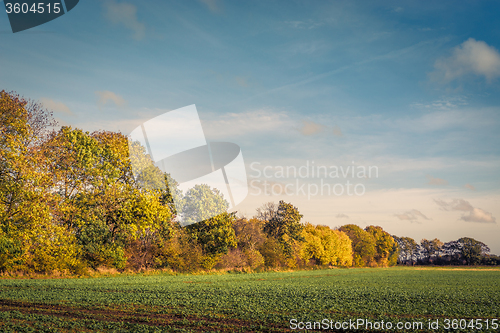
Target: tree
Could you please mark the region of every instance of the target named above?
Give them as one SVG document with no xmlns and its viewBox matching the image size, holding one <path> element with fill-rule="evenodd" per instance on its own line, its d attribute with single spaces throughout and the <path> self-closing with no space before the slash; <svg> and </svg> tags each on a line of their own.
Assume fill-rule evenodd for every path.
<svg viewBox="0 0 500 333">
<path fill-rule="evenodd" d="M 276 216 L 278 209 L 278 205 L 273 202 L 267 202 L 260 207 L 256 209 L 256 213 L 257 213 L 255 217 L 256 218 L 262 221 L 269 221 Z"/>
<path fill-rule="evenodd" d="M 44 146 L 46 158 L 50 166 L 50 172 L 54 182 L 52 192 L 57 199 L 57 205 L 53 215 L 69 229 L 73 231 L 83 251 L 82 257 L 93 267 L 104 265 L 124 268 L 126 264 L 126 250 L 132 242 L 139 242 L 143 265 L 147 263 L 147 253 L 153 243 L 170 238 L 172 231 L 172 215 L 167 203 L 162 202 L 162 189 L 145 189 L 139 186 L 134 179 L 128 157 L 129 151 L 127 138 L 123 134 L 103 131 L 90 133 L 64 126 L 60 131 L 52 133 Z"/>
<path fill-rule="evenodd" d="M 395 248 L 396 243 L 395 242 L 391 235 L 384 231 L 381 227 L 377 226 L 369 226 L 364 229 L 372 235 L 375 239 L 376 252 L 375 259 L 380 266 L 389 266 L 389 257 L 392 255 L 397 258 L 397 247 Z"/>
<path fill-rule="evenodd" d="M 206 220 L 223 213 L 229 208 L 229 204 L 218 189 L 215 188 L 211 189 L 207 184 L 203 184 L 199 185 L 196 185 L 192 188 L 188 190 L 183 200 L 182 218 L 181 223 L 184 226 Z"/>
<path fill-rule="evenodd" d="M 237 244 L 234 230 L 232 226 L 235 219 L 235 213 L 229 213 L 226 211 L 229 205 L 220 192 L 216 189 L 211 189 L 208 185 L 202 184 L 194 187 L 188 190 L 184 198 L 184 205 L 182 213 L 182 224 L 187 225 L 186 230 L 194 242 L 200 245 L 203 250 L 204 256 L 204 267 L 210 269 L 215 265 L 222 255 L 227 253 L 229 248 L 236 247 Z"/>
<path fill-rule="evenodd" d="M 351 241 L 346 234 L 337 230 L 333 230 L 326 226 L 315 226 L 306 222 L 303 234 L 305 240 L 301 248 L 301 258 L 306 261 L 313 260 L 318 264 L 327 265 L 327 264 L 343 266 L 352 266 L 352 254 Z"/>
<path fill-rule="evenodd" d="M 483 256 L 490 251 L 489 247 L 485 244 L 472 238 L 464 237 L 457 240 L 458 244 L 460 244 L 461 248 L 461 252 L 462 258 L 466 261 L 468 265 L 472 265 L 479 264 Z"/>
<path fill-rule="evenodd" d="M 348 224 L 350 225 L 345 225 L 339 228 L 339 230 L 347 234 L 350 239 L 352 243 L 353 259 L 353 265 L 358 266 L 364 266 L 369 265 L 375 263 L 376 247 L 376 241 L 373 235 L 362 229 L 358 225 Z"/>
<path fill-rule="evenodd" d="M 421 242 L 421 247 L 424 258 L 428 261 L 426 262 L 431 262 L 433 257 L 437 256 L 441 251 L 443 244 L 439 239 L 436 238 L 432 240 L 422 239 Z"/>
<path fill-rule="evenodd" d="M 260 247 L 264 243 L 266 239 L 266 235 L 263 231 L 263 227 L 264 223 L 260 220 L 255 218 L 248 220 L 244 218 L 239 218 L 233 223 L 233 227 L 239 248 L 244 250 L 245 249 L 256 249 Z"/>
<path fill-rule="evenodd" d="M 0 267 L 4 270 L 24 270 L 42 272 L 56 270 L 71 270 L 78 266 L 78 248 L 75 244 L 74 236 L 54 218 L 51 209 L 54 205 L 54 197 L 50 190 L 52 181 L 41 145 L 49 129 L 54 123 L 49 112 L 36 103 L 22 98 L 15 94 L 1 91 L 0 96 L 0 261 Z"/>
<path fill-rule="evenodd" d="M 197 223 L 191 224 L 185 228 L 193 241 L 200 245 L 203 250 L 204 256 L 204 262 L 203 266 L 208 269 L 212 268 L 218 261 L 223 254 L 227 254 L 228 250 L 237 246 L 236 239 L 232 225 L 235 218 L 234 213 L 229 213 L 225 212 Z"/>
<path fill-rule="evenodd" d="M 402 263 L 407 264 L 409 261 L 412 266 L 416 261 L 419 250 L 419 246 L 413 238 L 407 237 L 402 237 L 392 236 L 397 243 L 400 250 L 398 260 Z"/>
<path fill-rule="evenodd" d="M 276 214 L 276 215 L 266 222 L 263 229 L 268 236 L 274 238 L 282 245 L 285 255 L 289 258 L 291 258 L 293 251 L 293 245 L 294 241 L 303 241 L 304 239 L 301 233 L 304 228 L 300 221 L 302 217 L 297 208 L 290 204 L 280 200 Z"/>
</svg>

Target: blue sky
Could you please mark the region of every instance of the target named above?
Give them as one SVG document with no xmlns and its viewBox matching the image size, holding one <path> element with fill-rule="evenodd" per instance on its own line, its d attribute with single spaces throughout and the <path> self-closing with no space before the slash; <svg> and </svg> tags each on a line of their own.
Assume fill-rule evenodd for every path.
<svg viewBox="0 0 500 333">
<path fill-rule="evenodd" d="M 129 132 L 143 122 L 167 111 L 196 104 L 208 140 L 235 142 L 241 146 L 250 180 L 258 180 L 250 166 L 300 166 L 313 161 L 320 166 L 377 165 L 380 177 L 363 181 L 367 192 L 360 197 L 254 195 L 250 194 L 237 210 L 250 216 L 263 202 L 284 199 L 296 204 L 309 222 L 334 226 L 349 223 L 381 225 L 391 233 L 422 239 L 438 237 L 444 241 L 470 236 L 487 243 L 495 253 L 500 253 L 499 235 L 500 101 L 500 3 L 493 1 L 455 2 L 385 1 L 380 2 L 352 1 L 171 1 L 83 0 L 68 14 L 36 28 L 12 35 L 6 14 L 0 16 L 0 87 L 40 101 L 53 110 L 60 123 L 91 130 L 104 129 Z M 283 185 L 296 179 L 270 179 Z M 318 179 L 304 179 L 305 183 L 314 183 Z"/>
</svg>

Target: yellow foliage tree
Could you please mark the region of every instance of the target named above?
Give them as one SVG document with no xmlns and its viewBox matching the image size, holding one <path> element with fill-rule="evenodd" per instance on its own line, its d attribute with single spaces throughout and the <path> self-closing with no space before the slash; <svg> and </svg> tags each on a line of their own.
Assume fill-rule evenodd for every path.
<svg viewBox="0 0 500 333">
<path fill-rule="evenodd" d="M 314 260 L 316 264 L 326 265 L 328 264 L 342 266 L 352 266 L 352 255 L 351 242 L 348 236 L 344 233 L 337 230 L 333 230 L 326 226 L 315 226 L 307 222 L 303 231 L 303 236 L 305 240 L 301 247 L 300 256 L 304 261 Z"/>
</svg>

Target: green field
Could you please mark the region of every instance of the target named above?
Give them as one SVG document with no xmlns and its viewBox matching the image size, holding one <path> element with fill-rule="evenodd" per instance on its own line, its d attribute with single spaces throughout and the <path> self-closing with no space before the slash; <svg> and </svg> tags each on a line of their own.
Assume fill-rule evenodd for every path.
<svg viewBox="0 0 500 333">
<path fill-rule="evenodd" d="M 307 271 L 212 275 L 143 275 L 71 279 L 0 279 L 0 332 L 245 332 L 275 332 L 290 331 L 290 320 L 296 319 L 297 323 L 328 320 L 331 325 L 361 319 L 377 322 L 412 324 L 422 322 L 423 328 L 391 331 L 447 332 L 500 331 L 490 329 L 500 317 L 500 270 L 391 268 L 385 269 L 335 269 Z M 446 318 L 451 326 L 460 327 L 459 321 L 452 322 L 453 317 L 469 327 L 448 330 L 444 328 Z M 437 321 L 439 330 L 428 330 L 429 321 Z M 482 330 L 478 330 L 478 323 L 482 324 Z M 350 332 L 353 328 L 340 331 Z"/>
</svg>

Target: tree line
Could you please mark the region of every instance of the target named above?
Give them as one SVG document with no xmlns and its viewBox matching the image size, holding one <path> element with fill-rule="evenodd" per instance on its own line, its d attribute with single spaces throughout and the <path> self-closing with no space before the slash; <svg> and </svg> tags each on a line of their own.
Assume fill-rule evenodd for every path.
<svg viewBox="0 0 500 333">
<path fill-rule="evenodd" d="M 398 259 L 398 264 L 409 265 L 468 265 L 500 265 L 500 257 L 498 256 L 489 254 L 490 248 L 485 244 L 472 238 L 467 237 L 463 237 L 457 240 L 444 243 L 436 238 L 432 240 L 423 239 L 419 244 L 414 239 L 407 237 L 401 237 L 393 236 L 398 245 L 400 253 Z"/>
<path fill-rule="evenodd" d="M 130 147 L 128 137 L 118 132 L 98 131 L 91 133 L 65 126 L 57 128 L 51 114 L 39 104 L 12 93 L 0 91 L 0 271 L 9 273 L 22 272 L 48 273 L 56 271 L 83 274 L 89 270 L 104 267 L 126 270 L 158 269 L 167 268 L 177 271 L 188 271 L 217 268 L 222 269 L 250 269 L 254 270 L 283 267 L 296 268 L 320 265 L 345 266 L 387 266 L 412 263 L 436 263 L 443 258 L 449 258 L 450 263 L 475 264 L 484 260 L 489 249 L 473 240 L 465 239 L 440 245 L 438 240 L 417 244 L 411 239 L 392 236 L 379 226 L 370 226 L 364 229 L 352 224 L 334 228 L 304 223 L 298 209 L 291 204 L 283 201 L 262 205 L 252 218 L 237 217 L 235 213 L 223 213 L 182 228 L 178 220 L 182 216 L 183 221 L 198 220 L 210 207 L 227 208 L 228 204 L 218 191 L 205 185 L 198 185 L 184 193 L 178 190 L 176 181 L 155 167 L 142 146 L 132 143 Z M 141 174 L 133 174 L 130 158 L 137 165 L 142 165 Z M 203 196 L 206 207 L 197 204 Z M 137 153 L 129 154 L 129 149 L 135 149 Z M 490 265 L 495 257 L 490 256 Z"/>
</svg>

